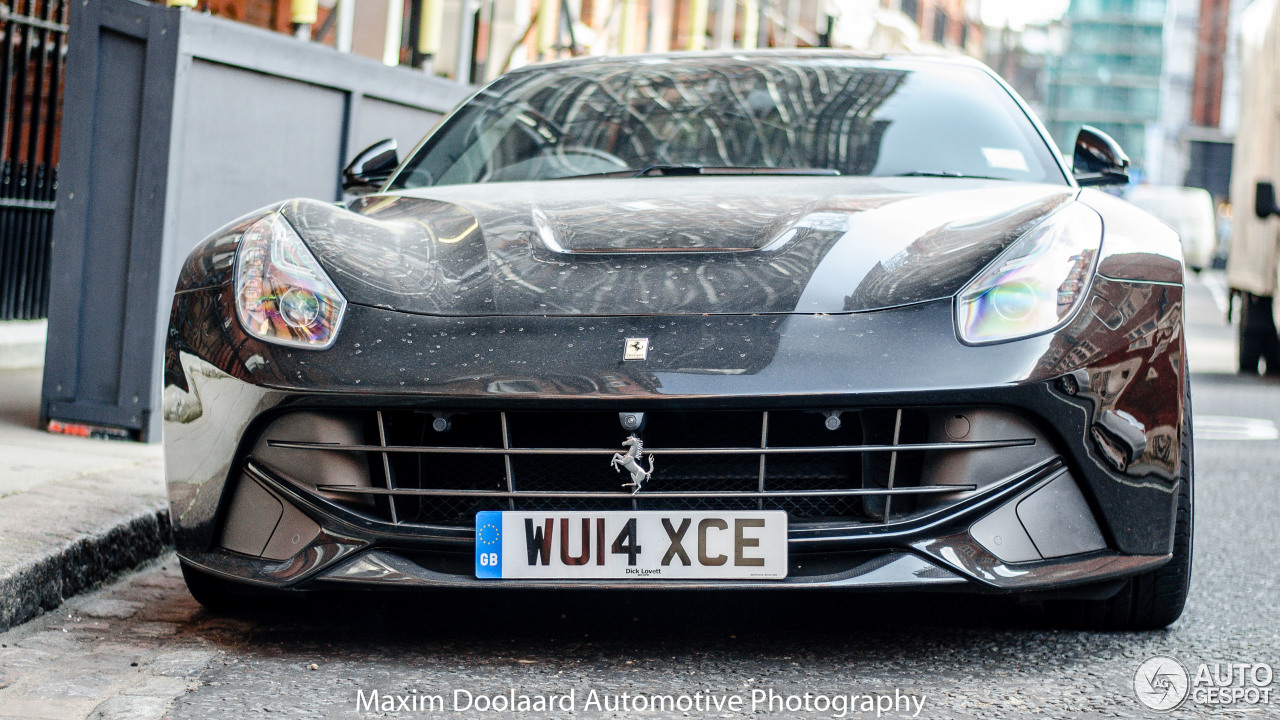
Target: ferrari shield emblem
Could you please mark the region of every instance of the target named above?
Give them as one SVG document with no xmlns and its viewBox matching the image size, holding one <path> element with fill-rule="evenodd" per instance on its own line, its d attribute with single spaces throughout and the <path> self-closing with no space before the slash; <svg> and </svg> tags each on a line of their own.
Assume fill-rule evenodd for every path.
<svg viewBox="0 0 1280 720">
<path fill-rule="evenodd" d="M 646 360 L 649 347 L 649 338 L 626 338 L 624 348 L 624 360 Z"/>
</svg>

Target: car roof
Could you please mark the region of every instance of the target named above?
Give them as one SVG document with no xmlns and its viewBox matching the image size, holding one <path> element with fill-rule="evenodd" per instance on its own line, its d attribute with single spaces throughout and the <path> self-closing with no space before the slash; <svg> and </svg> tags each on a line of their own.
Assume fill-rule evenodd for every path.
<svg viewBox="0 0 1280 720">
<path fill-rule="evenodd" d="M 845 50 L 823 49 L 766 49 L 762 50 L 734 50 L 694 51 L 614 56 L 588 56 L 524 66 L 507 73 L 512 74 L 576 67 L 616 66 L 620 67 L 649 65 L 665 61 L 678 61 L 681 65 L 692 66 L 703 60 L 710 66 L 725 60 L 770 62 L 774 61 L 839 60 L 857 60 L 890 64 L 903 64 L 918 65 L 937 64 L 987 69 L 983 63 L 968 56 L 921 53 L 875 53 Z"/>
</svg>

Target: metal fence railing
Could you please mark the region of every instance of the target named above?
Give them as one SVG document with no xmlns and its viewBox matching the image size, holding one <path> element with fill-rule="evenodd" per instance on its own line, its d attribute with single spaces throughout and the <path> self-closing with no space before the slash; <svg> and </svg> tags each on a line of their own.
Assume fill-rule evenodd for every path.
<svg viewBox="0 0 1280 720">
<path fill-rule="evenodd" d="M 67 33 L 67 0 L 0 0 L 0 208 L 0 320 L 44 318 L 47 314 L 50 239 L 56 191 L 62 87 Z"/>
</svg>

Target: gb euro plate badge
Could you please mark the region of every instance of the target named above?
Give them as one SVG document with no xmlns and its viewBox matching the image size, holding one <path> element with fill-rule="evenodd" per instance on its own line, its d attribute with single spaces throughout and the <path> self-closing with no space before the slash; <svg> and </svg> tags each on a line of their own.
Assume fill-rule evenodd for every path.
<svg viewBox="0 0 1280 720">
<path fill-rule="evenodd" d="M 476 577 L 482 579 L 597 579 L 650 580 L 709 579 L 721 580 L 782 579 L 787 575 L 787 514 L 781 511 L 643 511 L 555 512 L 485 511 L 476 514 Z"/>
</svg>

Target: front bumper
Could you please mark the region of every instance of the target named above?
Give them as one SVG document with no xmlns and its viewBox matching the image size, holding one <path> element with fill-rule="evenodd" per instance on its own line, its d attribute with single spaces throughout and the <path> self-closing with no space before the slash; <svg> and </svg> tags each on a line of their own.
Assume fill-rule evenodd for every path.
<svg viewBox="0 0 1280 720">
<path fill-rule="evenodd" d="M 183 561 L 208 573 L 244 583 L 270 588 L 312 589 L 355 584 L 406 589 L 435 587 L 741 589 L 827 588 L 832 589 L 929 589 L 994 591 L 1052 589 L 1103 582 L 1152 569 L 1168 561 L 1168 556 L 1124 555 L 1109 549 L 1032 562 L 1006 562 L 992 553 L 969 530 L 975 521 L 1004 506 L 1014 505 L 1059 478 L 1070 476 L 1061 462 L 1053 460 L 974 496 L 940 516 L 895 525 L 889 530 L 873 527 L 798 527 L 789 534 L 789 577 L 775 581 L 591 581 L 477 580 L 473 573 L 473 538 L 443 529 L 439 532 L 374 526 L 365 518 L 250 466 L 247 475 L 315 522 L 320 529 L 304 548 L 286 560 L 271 561 L 220 548 L 198 553 L 180 552 Z"/>
<path fill-rule="evenodd" d="M 967 348 L 953 337 L 949 302 L 931 303 L 880 312 L 838 316 L 558 318 L 432 318 L 354 306 L 333 349 L 322 353 L 282 349 L 245 337 L 231 317 L 224 288 L 199 289 L 177 295 L 166 358 L 166 449 L 171 512 L 179 557 L 203 571 L 250 584 L 305 589 L 327 585 L 561 587 L 566 583 L 476 580 L 472 573 L 473 533 L 455 528 L 389 531 L 247 462 L 252 438 L 281 409 L 325 407 L 522 407 L 636 410 L 678 407 L 979 405 L 1013 408 L 1034 418 L 1060 453 L 1059 458 L 975 492 L 941 516 L 875 529 L 827 525 L 794 527 L 788 540 L 793 572 L 783 581 L 647 584 L 643 581 L 572 583 L 572 587 L 733 587 L 940 588 L 956 590 L 1027 591 L 1101 582 L 1150 570 L 1169 559 L 1178 483 L 1182 388 L 1181 287 L 1098 279 L 1077 320 L 1057 333 L 1000 345 Z M 1014 562 L 1003 562 L 969 532 L 974 522 L 1039 488 L 1064 470 L 1075 479 L 1100 530 L 1106 547 L 1073 556 Z M 286 560 L 271 560 L 226 550 L 218 541 L 237 480 L 245 473 L 320 529 Z M 650 362 L 622 363 L 621 340 L 633 336 L 656 338 Z"/>
</svg>

